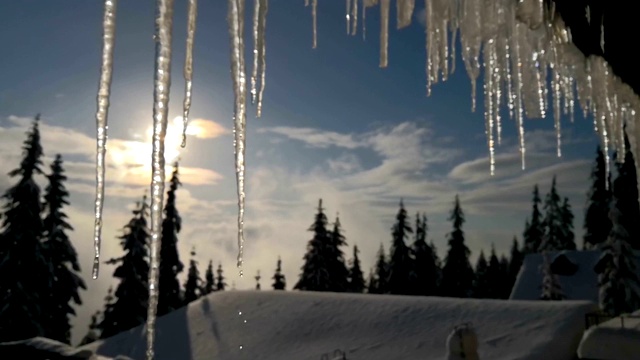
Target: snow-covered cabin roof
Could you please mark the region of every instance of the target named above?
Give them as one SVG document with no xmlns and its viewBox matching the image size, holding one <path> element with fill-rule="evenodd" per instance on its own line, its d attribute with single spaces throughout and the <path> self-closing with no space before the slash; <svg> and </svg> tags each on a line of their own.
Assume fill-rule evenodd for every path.
<svg viewBox="0 0 640 360">
<path fill-rule="evenodd" d="M 504 360 L 573 360 L 584 330 L 584 315 L 597 309 L 594 304 L 584 301 L 512 301 L 481 299 L 458 299 L 431 297 L 280 291 L 225 291 L 216 292 L 158 319 L 157 325 L 156 360 L 208 360 L 213 359 L 236 360 L 319 360 L 323 354 L 339 349 L 343 350 L 348 360 L 446 360 L 447 338 L 454 327 L 462 323 L 471 323 L 477 335 L 479 359 Z M 104 356 L 126 355 L 136 360 L 145 360 L 145 341 L 143 326 L 82 347 Z"/>
<path fill-rule="evenodd" d="M 549 252 L 549 258 L 552 272 L 557 275 L 563 292 L 568 300 L 587 300 L 597 303 L 599 294 L 597 274 L 594 269 L 600 257 L 602 252 L 598 250 L 580 251 L 580 250 L 571 251 Z M 541 293 L 541 287 L 543 276 L 541 269 L 544 256 L 540 253 L 526 255 L 510 296 L 511 300 L 539 300 Z M 640 259 L 636 267 L 640 274 Z"/>
</svg>

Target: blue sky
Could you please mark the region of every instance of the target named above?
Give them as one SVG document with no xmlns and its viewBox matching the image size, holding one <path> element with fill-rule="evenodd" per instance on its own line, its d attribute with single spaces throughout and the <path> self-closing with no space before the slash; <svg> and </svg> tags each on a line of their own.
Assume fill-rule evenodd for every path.
<svg viewBox="0 0 640 360">
<path fill-rule="evenodd" d="M 471 113 L 471 87 L 460 58 L 449 81 L 435 85 L 431 97 L 425 95 L 425 37 L 418 7 L 411 27 L 395 31 L 395 6 L 392 10 L 388 68 L 379 69 L 379 9 L 367 12 L 367 38 L 345 35 L 344 2 L 318 1 L 318 49 L 312 49 L 311 11 L 300 1 L 271 1 L 267 23 L 267 75 L 263 117 L 257 120 L 251 106 L 248 122 L 246 274 L 271 275 L 280 254 L 290 287 L 296 282 L 318 198 L 322 197 L 331 220 L 339 212 L 349 245 L 359 245 L 364 269 L 369 270 L 381 241 L 388 249 L 391 227 L 401 196 L 410 214 L 426 211 L 431 229 L 429 235 L 443 256 L 450 224 L 446 220 L 456 192 L 467 215 L 465 231 L 474 256 L 494 243 L 499 252 L 507 251 L 514 235 L 521 236 L 533 185 L 539 183 L 544 195 L 556 173 L 560 194 L 569 197 L 575 213 L 576 238 L 581 245 L 583 209 L 590 167 L 597 141 L 591 122 L 577 115 L 575 125 L 563 118 L 563 158 L 555 156 L 555 137 L 552 119 L 526 121 L 528 170 L 521 172 L 514 121 L 505 120 L 502 145 L 497 149 L 497 175 L 490 177 L 482 111 L 481 82 L 478 86 L 478 111 Z M 59 151 L 67 162 L 72 205 L 68 210 L 75 231 L 71 236 L 81 256 L 84 275 L 90 274 L 96 92 L 100 59 L 102 6 L 96 1 L 69 0 L 43 1 L 29 0 L 0 4 L 0 43 L 4 49 L 0 63 L 0 172 L 6 173 L 17 164 L 29 118 L 41 111 L 44 149 L 48 162 Z M 225 1 L 200 2 L 194 56 L 193 133 L 186 149 L 179 150 L 184 184 L 177 201 L 185 223 L 179 244 L 184 263 L 192 246 L 196 246 L 202 270 L 210 258 L 224 265 L 229 281 L 241 289 L 255 286 L 251 275 L 240 280 L 235 269 L 235 183 L 231 129 L 233 107 Z M 148 189 L 147 132 L 151 124 L 152 97 L 154 1 L 121 1 L 118 8 L 115 62 L 110 113 L 109 167 L 104 239 L 105 258 L 120 255 L 117 235 L 128 219 L 130 208 Z M 177 1 L 175 11 L 173 73 L 170 119 L 180 115 L 184 84 L 182 76 L 186 27 L 186 1 Z M 89 281 L 89 291 L 82 295 L 87 305 L 79 310 L 77 337 L 84 333 L 89 314 L 99 307 L 112 279 L 107 265 L 99 281 Z M 169 134 L 173 153 L 177 155 L 178 133 Z M 0 191 L 14 181 L 0 176 Z M 252 40 L 247 36 L 247 55 L 251 54 Z M 263 289 L 271 282 L 263 278 Z"/>
</svg>

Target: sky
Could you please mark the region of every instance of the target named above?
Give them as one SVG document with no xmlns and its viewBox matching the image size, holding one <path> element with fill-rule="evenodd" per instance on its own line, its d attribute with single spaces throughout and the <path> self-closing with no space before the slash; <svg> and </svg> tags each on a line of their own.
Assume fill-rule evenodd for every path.
<svg viewBox="0 0 640 360">
<path fill-rule="evenodd" d="M 590 120 L 577 115 L 574 123 L 563 117 L 563 156 L 558 159 L 552 118 L 526 120 L 527 169 L 521 170 L 514 121 L 504 121 L 502 143 L 496 150 L 496 174 L 490 176 L 480 83 L 478 87 L 478 110 L 471 112 L 471 86 L 461 59 L 447 82 L 436 84 L 430 97 L 426 97 L 424 13 L 419 1 L 411 27 L 395 30 L 395 10 L 392 6 L 388 68 L 379 68 L 379 14 L 376 7 L 367 13 L 367 37 L 346 35 L 344 2 L 318 1 L 318 47 L 312 50 L 312 11 L 301 1 L 271 1 L 267 21 L 267 72 L 263 116 L 256 120 L 254 106 L 249 106 L 247 145 L 247 200 L 244 278 L 240 278 L 235 267 L 237 210 L 232 128 L 233 111 L 226 1 L 200 2 L 194 52 L 194 92 L 187 148 L 179 148 L 181 127 L 172 120 L 167 139 L 168 161 L 180 160 L 181 186 L 176 202 L 184 223 L 178 247 L 185 265 L 194 246 L 202 273 L 209 260 L 222 264 L 229 284 L 241 290 L 255 287 L 254 274 L 261 270 L 263 288 L 269 288 L 277 259 L 280 255 L 289 289 L 296 283 L 319 197 L 331 222 L 339 215 L 349 246 L 358 245 L 364 271 L 368 273 L 381 242 L 387 250 L 391 242 L 391 229 L 401 197 L 412 219 L 418 211 L 427 213 L 429 227 L 428 237 L 444 257 L 450 224 L 447 219 L 457 193 L 466 216 L 465 235 L 473 258 L 494 244 L 498 253 L 507 253 L 515 235 L 520 239 L 525 221 L 531 210 L 531 191 L 536 183 L 544 196 L 556 174 L 559 193 L 569 198 L 574 211 L 576 240 L 581 246 L 584 207 L 590 170 L 598 140 Z M 25 134 L 35 114 L 42 113 L 41 131 L 46 165 L 59 153 L 64 157 L 71 199 L 66 211 L 75 230 L 70 235 L 80 257 L 82 272 L 88 284 L 75 324 L 74 340 L 83 336 L 91 313 L 102 308 L 113 268 L 103 264 L 99 280 L 91 280 L 93 218 L 96 96 L 100 65 L 102 5 L 97 1 L 69 0 L 46 1 L 26 0 L 0 3 L 0 44 L 4 50 L 0 62 L 0 174 L 5 174 L 18 165 Z M 149 188 L 150 154 L 149 132 L 152 120 L 154 1 L 121 1 L 118 5 L 114 70 L 109 120 L 108 163 L 102 253 L 104 260 L 121 255 L 118 236 L 130 217 L 132 209 Z M 185 55 L 186 1 L 178 1 L 175 8 L 170 119 L 181 115 L 184 86 L 182 71 Z M 246 32 L 247 71 L 251 69 L 252 39 L 248 20 Z M 0 175 L 2 193 L 17 180 Z M 345 248 L 349 259 L 353 250 Z"/>
</svg>

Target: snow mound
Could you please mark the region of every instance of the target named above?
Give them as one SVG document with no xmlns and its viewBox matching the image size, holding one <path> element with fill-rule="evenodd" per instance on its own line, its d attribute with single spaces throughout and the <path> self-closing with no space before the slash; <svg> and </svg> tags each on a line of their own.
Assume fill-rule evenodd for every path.
<svg viewBox="0 0 640 360">
<path fill-rule="evenodd" d="M 53 340 L 41 337 L 36 337 L 30 339 L 12 342 L 0 343 L 0 359 L 36 359 L 59 360 L 132 360 L 126 357 L 118 356 L 114 359 L 108 358 L 94 354 L 94 352 L 88 349 L 76 349 L 66 344 Z"/>
<path fill-rule="evenodd" d="M 489 360 L 572 360 L 584 331 L 584 315 L 596 309 L 594 304 L 584 301 L 566 301 L 550 302 L 460 299 L 379 295 L 262 291 L 230 291 L 214 293 L 157 320 L 156 360 L 209 360 L 214 359 L 317 360 L 327 353 L 341 348 L 349 360 L 404 359 L 446 359 L 447 338 L 457 324 L 471 323 L 477 335 L 479 358 Z M 123 354 L 137 360 L 144 360 L 145 346 L 144 330 L 142 326 L 84 347 L 106 356 Z"/>
<path fill-rule="evenodd" d="M 622 319 L 618 317 L 609 320 L 597 326 L 592 327 L 585 332 L 582 341 L 579 346 L 578 351 L 579 357 L 587 359 L 614 360 L 637 360 L 640 356 L 640 311 L 636 311 L 633 318 L 625 317 Z"/>
</svg>

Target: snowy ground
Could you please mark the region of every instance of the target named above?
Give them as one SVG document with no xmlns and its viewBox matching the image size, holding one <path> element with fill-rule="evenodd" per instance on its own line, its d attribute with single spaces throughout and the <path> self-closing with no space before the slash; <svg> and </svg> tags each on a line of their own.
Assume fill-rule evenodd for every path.
<svg viewBox="0 0 640 360">
<path fill-rule="evenodd" d="M 620 317 L 616 317 L 590 329 L 584 333 L 584 337 L 578 349 L 578 353 L 581 357 L 589 359 L 612 360 L 636 360 L 640 358 L 640 311 L 637 311 L 633 314 L 634 318 L 624 318 L 624 328 L 622 324 Z"/>
<path fill-rule="evenodd" d="M 472 322 L 478 334 L 480 359 L 497 360 L 572 360 L 584 331 L 584 314 L 596 309 L 590 302 L 545 302 L 485 300 L 296 292 L 252 291 L 228 291 L 213 294 L 158 320 L 157 360 L 196 359 L 281 360 L 285 359 L 306 360 L 318 360 L 326 353 L 341 349 L 345 351 L 349 360 L 404 359 L 444 359 L 446 338 L 456 323 Z M 140 327 L 101 342 L 90 344 L 85 347 L 105 356 L 125 355 L 137 359 L 144 359 L 145 343 L 143 329 Z"/>
</svg>

